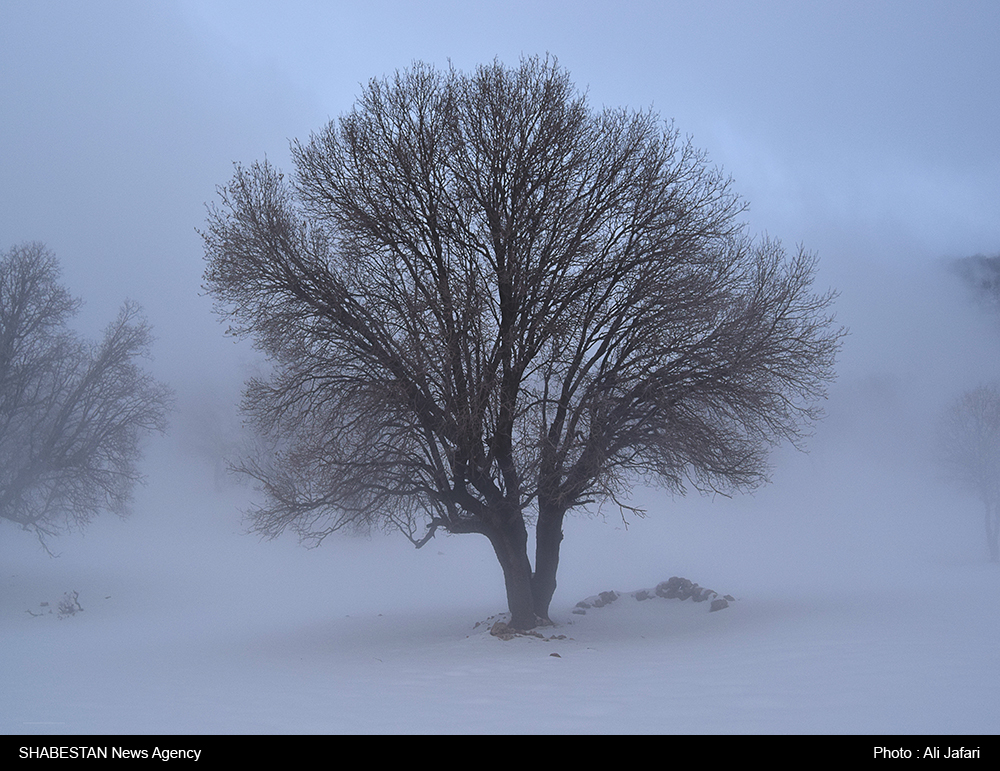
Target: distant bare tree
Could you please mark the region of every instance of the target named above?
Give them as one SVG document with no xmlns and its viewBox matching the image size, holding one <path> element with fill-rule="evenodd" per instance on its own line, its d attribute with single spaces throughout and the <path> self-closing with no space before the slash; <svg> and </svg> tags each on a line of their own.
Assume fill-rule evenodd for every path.
<svg viewBox="0 0 1000 771">
<path fill-rule="evenodd" d="M 141 479 L 136 469 L 140 438 L 148 431 L 163 431 L 170 392 L 139 369 L 134 360 L 145 353 L 152 338 L 136 306 L 127 302 L 98 345 L 80 341 L 65 326 L 80 304 L 58 283 L 59 267 L 55 257 L 37 242 L 13 247 L 0 258 L 0 517 L 36 533 L 41 540 L 71 526 L 83 526 L 103 509 L 125 514 L 133 485 Z"/>
<path fill-rule="evenodd" d="M 833 295 L 810 292 L 816 260 L 802 251 L 788 260 L 778 242 L 750 239 L 738 219 L 744 208 L 703 155 L 651 113 L 592 109 L 555 62 L 531 59 L 512 69 L 495 62 L 468 75 L 422 65 L 369 84 L 353 110 L 304 143 L 292 143 L 296 172 L 289 180 L 266 162 L 239 168 L 208 216 L 206 284 L 235 333 L 253 337 L 275 366 L 272 379 L 250 381 L 243 407 L 256 428 L 273 442 L 273 452 L 247 459 L 240 469 L 259 481 L 267 502 L 251 512 L 256 530 L 271 537 L 290 527 L 315 544 L 339 528 L 399 527 L 419 548 L 438 530 L 487 536 L 503 569 L 513 627 L 527 629 L 546 619 L 556 580 L 564 515 L 573 508 L 611 500 L 626 510 L 627 489 L 637 481 L 660 482 L 671 490 L 748 488 L 765 481 L 768 445 L 801 437 L 830 378 L 842 333 L 827 314 Z M 528 530 L 535 524 L 535 566 L 528 557 Z"/>
<path fill-rule="evenodd" d="M 1000 471 L 1000 390 L 993 386 L 982 386 L 964 394 L 949 408 L 941 422 L 938 435 L 938 456 L 951 478 L 978 496 L 985 507 L 985 533 L 991 561 L 1000 561 Z"/>
<path fill-rule="evenodd" d="M 973 292 L 976 299 L 989 307 L 1000 310 L 1000 255 L 990 256 L 977 255 L 955 260 L 952 264 L 952 268 Z"/>
</svg>

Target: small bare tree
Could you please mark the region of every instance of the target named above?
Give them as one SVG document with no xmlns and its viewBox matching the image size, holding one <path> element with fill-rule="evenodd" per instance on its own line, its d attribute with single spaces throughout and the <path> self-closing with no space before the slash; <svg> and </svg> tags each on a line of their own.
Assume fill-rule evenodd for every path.
<svg viewBox="0 0 1000 771">
<path fill-rule="evenodd" d="M 65 327 L 68 319 L 80 305 L 59 283 L 59 266 L 54 256 L 38 243 L 16 246 L 0 258 L 0 517 L 36 533 L 41 541 L 65 528 L 84 525 L 103 509 L 125 514 L 134 484 L 141 479 L 136 469 L 141 436 L 150 431 L 164 431 L 170 391 L 139 369 L 134 360 L 146 352 L 151 341 L 149 329 L 136 306 L 127 302 L 98 345 L 81 341 Z"/>
<path fill-rule="evenodd" d="M 827 313 L 833 296 L 812 294 L 815 259 L 802 251 L 789 259 L 777 242 L 751 240 L 738 220 L 744 207 L 703 155 L 651 113 L 592 109 L 555 62 L 531 59 L 512 69 L 495 62 L 468 75 L 422 65 L 369 84 L 354 109 L 305 142 L 292 144 L 296 173 L 288 179 L 266 162 L 238 169 L 208 217 L 206 284 L 235 333 L 253 337 L 274 363 L 274 378 L 249 382 L 243 408 L 274 450 L 242 464 L 267 495 L 252 515 L 257 531 L 273 536 L 290 526 L 315 544 L 342 527 L 398 526 L 419 548 L 438 530 L 487 536 L 503 569 L 513 627 L 527 629 L 546 619 L 556 580 L 564 515 L 573 508 L 609 500 L 627 509 L 626 492 L 636 480 L 658 481 L 672 490 L 749 488 L 765 480 L 767 447 L 802 436 L 831 377 L 841 335 Z M 528 555 L 528 527 L 535 524 L 535 568 Z"/>
<path fill-rule="evenodd" d="M 938 435 L 938 456 L 951 478 L 979 497 L 984 506 L 986 539 L 991 561 L 1000 561 L 1000 390 L 993 386 L 982 386 L 964 394 L 950 406 L 940 423 Z"/>
</svg>

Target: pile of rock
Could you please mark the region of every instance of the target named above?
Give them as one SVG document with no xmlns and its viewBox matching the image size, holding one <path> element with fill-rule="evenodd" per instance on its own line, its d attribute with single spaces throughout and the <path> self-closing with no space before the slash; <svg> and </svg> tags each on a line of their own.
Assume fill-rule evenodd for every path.
<svg viewBox="0 0 1000 771">
<path fill-rule="evenodd" d="M 736 599 L 728 594 L 721 597 L 715 591 L 702 587 L 684 578 L 675 576 L 659 584 L 652 590 L 644 589 L 624 594 L 613 591 L 607 591 L 587 598 L 577 603 L 571 613 L 584 616 L 589 609 L 603 607 L 624 596 L 631 597 L 639 602 L 657 597 L 668 599 L 691 600 L 695 602 L 711 601 L 709 611 L 714 612 L 727 607 Z"/>
<path fill-rule="evenodd" d="M 547 642 L 552 641 L 570 639 L 566 635 L 558 634 L 547 637 L 541 633 L 535 630 L 526 630 L 524 631 L 512 629 L 506 621 L 501 620 L 494 623 L 490 629 L 490 634 L 503 640 L 510 640 L 517 636 L 535 637 Z"/>
</svg>

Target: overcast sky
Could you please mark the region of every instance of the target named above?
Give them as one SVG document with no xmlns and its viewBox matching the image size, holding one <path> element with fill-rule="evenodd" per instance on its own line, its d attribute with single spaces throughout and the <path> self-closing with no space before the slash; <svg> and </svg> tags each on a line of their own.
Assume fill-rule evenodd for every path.
<svg viewBox="0 0 1000 771">
<path fill-rule="evenodd" d="M 203 257 L 198 234 L 216 186 L 228 181 L 234 163 L 264 158 L 287 166 L 289 139 L 303 137 L 350 108 L 363 83 L 419 60 L 467 70 L 497 57 L 513 66 L 521 56 L 553 54 L 597 106 L 653 107 L 735 178 L 735 187 L 749 202 L 751 228 L 819 253 L 822 283 L 842 290 L 841 320 L 853 328 L 844 364 L 850 367 L 850 346 L 894 336 L 914 342 L 924 332 L 896 309 L 910 290 L 900 283 L 947 258 L 1000 252 L 1000 4 L 992 0 L 862 2 L 552 2 L 335 2 L 216 0 L 54 2 L 2 0 L 0 21 L 0 250 L 30 239 L 45 242 L 63 262 L 65 284 L 88 303 L 78 323 L 93 331 L 111 319 L 125 296 L 144 305 L 157 334 L 156 373 L 181 388 L 225 377 L 241 356 L 211 314 L 211 302 L 200 294 Z M 919 310 L 927 326 L 953 314 L 951 308 Z M 870 356 L 891 356 L 898 343 Z"/>
</svg>

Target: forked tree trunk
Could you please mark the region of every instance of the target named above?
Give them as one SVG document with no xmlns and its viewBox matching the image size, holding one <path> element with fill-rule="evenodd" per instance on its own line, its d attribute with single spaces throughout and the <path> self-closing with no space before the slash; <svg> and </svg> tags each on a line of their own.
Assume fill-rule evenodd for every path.
<svg viewBox="0 0 1000 771">
<path fill-rule="evenodd" d="M 532 581 L 532 589 L 535 615 L 545 621 L 549 621 L 549 607 L 557 584 L 556 580 L 561 542 L 563 538 L 562 525 L 565 511 L 540 504 L 539 516 L 536 526 L 536 549 L 535 570 Z"/>
<path fill-rule="evenodd" d="M 527 555 L 527 530 L 521 517 L 510 517 L 505 525 L 492 529 L 487 534 L 503 571 L 509 610 L 511 615 L 510 627 L 519 630 L 531 630 L 538 625 L 534 610 L 532 595 L 532 576 L 530 562 Z"/>
</svg>

